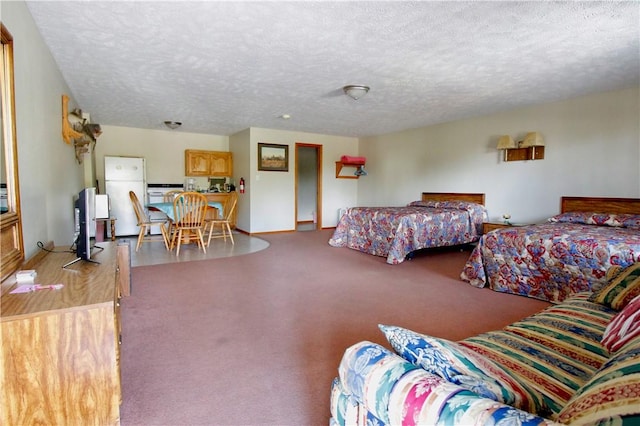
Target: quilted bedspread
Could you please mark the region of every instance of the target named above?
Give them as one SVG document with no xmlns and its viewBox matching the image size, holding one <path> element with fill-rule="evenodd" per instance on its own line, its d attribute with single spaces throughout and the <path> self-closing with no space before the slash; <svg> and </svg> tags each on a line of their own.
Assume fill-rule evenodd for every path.
<svg viewBox="0 0 640 426">
<path fill-rule="evenodd" d="M 627 266 L 634 262 L 640 261 L 640 228 L 631 228 L 593 225 L 580 223 L 546 223 L 537 225 L 499 229 L 483 236 L 473 251 L 461 274 L 462 279 L 477 287 L 487 286 L 496 291 L 522 295 L 552 302 L 559 302 L 574 293 L 598 289 L 605 281 L 606 270 L 613 265 Z"/>
<path fill-rule="evenodd" d="M 486 210 L 484 206 L 475 203 L 442 201 L 438 202 L 415 201 L 404 207 L 359 207 L 349 208 L 341 218 L 329 242 L 332 247 L 346 247 L 374 255 L 386 257 L 389 264 L 398 264 L 404 261 L 408 254 L 418 249 L 459 245 L 477 241 L 481 233 L 482 223 L 486 216 Z"/>
</svg>

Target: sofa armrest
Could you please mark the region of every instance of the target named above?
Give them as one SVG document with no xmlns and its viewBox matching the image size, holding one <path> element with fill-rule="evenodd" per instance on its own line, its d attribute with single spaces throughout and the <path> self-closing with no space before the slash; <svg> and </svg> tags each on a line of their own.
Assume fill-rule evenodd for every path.
<svg viewBox="0 0 640 426">
<path fill-rule="evenodd" d="M 478 395 L 468 390 L 412 364 L 378 344 L 365 341 L 355 344 L 346 350 L 339 367 L 340 391 L 345 395 L 331 397 L 350 401 L 387 424 L 446 424 L 457 425 L 480 424 L 497 424 L 501 422 L 524 425 L 551 425 L 556 423 L 549 420 Z M 362 418 L 362 412 L 357 416 Z"/>
</svg>

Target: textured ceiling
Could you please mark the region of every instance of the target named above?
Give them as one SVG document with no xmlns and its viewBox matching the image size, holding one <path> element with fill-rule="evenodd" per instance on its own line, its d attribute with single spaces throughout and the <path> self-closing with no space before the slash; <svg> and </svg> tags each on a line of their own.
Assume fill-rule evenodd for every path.
<svg viewBox="0 0 640 426">
<path fill-rule="evenodd" d="M 228 135 L 250 127 L 257 127 L 349 136 L 377 135 L 510 109 L 640 84 L 640 2 L 519 2 L 332 2 L 50 1 L 27 1 L 28 8 L 81 109 L 90 113 L 93 123 L 164 130 L 163 120 L 183 121 L 180 131 Z M 342 93 L 343 85 L 362 84 L 371 86 L 370 93 L 356 102 Z M 290 113 L 289 121 L 280 117 Z"/>
</svg>

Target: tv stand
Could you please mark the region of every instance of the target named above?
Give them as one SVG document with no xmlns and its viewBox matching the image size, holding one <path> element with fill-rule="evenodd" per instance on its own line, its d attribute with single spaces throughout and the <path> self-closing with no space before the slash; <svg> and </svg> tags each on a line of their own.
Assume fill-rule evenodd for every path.
<svg viewBox="0 0 640 426">
<path fill-rule="evenodd" d="M 77 262 L 82 260 L 93 263 L 97 264 L 101 263 L 97 261 L 92 259 L 84 259 L 80 257 L 79 257 L 62 266 L 63 269 L 65 269 L 69 266 L 76 263 Z M 90 249 L 99 249 L 99 251 L 103 251 L 104 249 L 105 248 L 95 245 Z"/>
<path fill-rule="evenodd" d="M 62 268 L 65 269 L 73 264 L 74 264 L 79 261 L 84 261 L 82 260 L 96 264 L 100 264 L 101 263 L 92 259 L 83 259 L 79 257 L 63 265 Z"/>
</svg>

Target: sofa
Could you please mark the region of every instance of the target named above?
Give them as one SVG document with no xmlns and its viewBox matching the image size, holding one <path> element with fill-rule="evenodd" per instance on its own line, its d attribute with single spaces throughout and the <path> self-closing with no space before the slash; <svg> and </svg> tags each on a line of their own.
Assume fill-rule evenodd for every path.
<svg viewBox="0 0 640 426">
<path fill-rule="evenodd" d="M 471 425 L 535 425 L 558 424 L 585 425 L 640 425 L 640 262 L 626 268 L 612 267 L 603 286 L 592 292 L 576 294 L 533 315 L 494 331 L 487 332 L 455 342 L 388 325 L 379 326 L 393 350 L 369 341 L 358 342 L 345 351 L 331 388 L 331 425 Z"/>
</svg>

